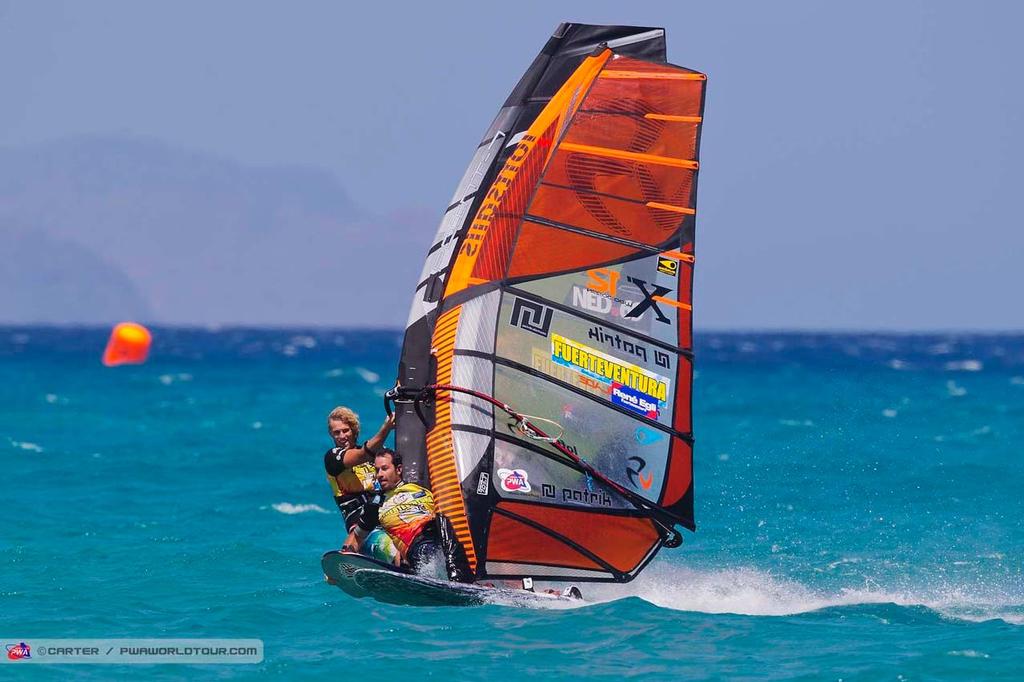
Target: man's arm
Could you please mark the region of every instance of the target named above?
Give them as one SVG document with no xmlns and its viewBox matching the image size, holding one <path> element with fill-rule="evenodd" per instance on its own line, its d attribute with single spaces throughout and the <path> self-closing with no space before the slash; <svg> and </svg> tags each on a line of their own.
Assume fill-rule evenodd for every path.
<svg viewBox="0 0 1024 682">
<path fill-rule="evenodd" d="M 350 468 L 355 465 L 360 463 L 372 461 L 377 452 L 383 445 L 389 433 L 394 427 L 395 422 L 394 413 L 385 419 L 377 433 L 363 444 L 347 449 L 343 457 L 343 461 L 346 468 Z"/>
</svg>

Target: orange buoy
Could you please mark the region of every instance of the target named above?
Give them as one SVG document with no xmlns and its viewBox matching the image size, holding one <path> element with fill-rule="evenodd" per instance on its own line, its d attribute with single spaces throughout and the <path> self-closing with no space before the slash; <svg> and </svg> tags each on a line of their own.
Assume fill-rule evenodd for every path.
<svg viewBox="0 0 1024 682">
<path fill-rule="evenodd" d="M 143 364 L 147 358 L 151 344 L 151 334 L 144 326 L 131 322 L 124 322 L 116 325 L 112 331 L 102 359 L 103 364 L 107 366 L 114 366 L 124 364 Z"/>
</svg>

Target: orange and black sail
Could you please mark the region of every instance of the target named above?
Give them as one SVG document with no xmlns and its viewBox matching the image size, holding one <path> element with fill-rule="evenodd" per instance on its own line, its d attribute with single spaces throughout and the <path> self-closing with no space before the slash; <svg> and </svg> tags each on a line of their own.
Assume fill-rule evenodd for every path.
<svg viewBox="0 0 1024 682">
<path fill-rule="evenodd" d="M 450 518 L 478 577 L 624 581 L 635 577 L 662 545 L 679 536 L 675 524 L 693 529 L 691 394 L 692 381 L 691 298 L 698 147 L 706 81 L 701 73 L 666 64 L 663 29 L 561 25 L 507 101 L 479 147 L 438 230 L 413 301 L 399 370 L 402 387 L 454 386 L 497 399 L 495 404 L 463 391 L 438 390 L 427 408 L 404 405 L 397 424 L 398 447 L 405 457 L 407 478 L 430 484 L 440 508 Z M 552 438 L 540 438 L 509 416 L 517 411 L 535 416 Z"/>
</svg>

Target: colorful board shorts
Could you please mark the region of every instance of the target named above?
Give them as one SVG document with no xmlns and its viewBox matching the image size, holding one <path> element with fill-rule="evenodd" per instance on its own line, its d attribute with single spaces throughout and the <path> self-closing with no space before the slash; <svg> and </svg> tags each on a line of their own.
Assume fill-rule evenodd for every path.
<svg viewBox="0 0 1024 682">
<path fill-rule="evenodd" d="M 367 556 L 382 562 L 389 564 L 396 564 L 396 559 L 399 555 L 399 550 L 392 539 L 387 532 L 380 528 L 376 528 L 368 534 L 363 544 L 361 552 Z"/>
</svg>

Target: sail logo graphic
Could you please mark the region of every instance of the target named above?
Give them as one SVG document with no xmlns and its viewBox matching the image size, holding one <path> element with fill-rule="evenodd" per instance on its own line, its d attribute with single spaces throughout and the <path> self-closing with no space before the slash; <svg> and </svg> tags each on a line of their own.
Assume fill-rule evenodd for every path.
<svg viewBox="0 0 1024 682">
<path fill-rule="evenodd" d="M 487 233 L 493 218 L 501 205 L 504 196 L 514 180 L 537 139 L 534 135 L 526 134 L 518 144 L 493 182 L 482 204 L 470 226 L 469 230 L 460 250 L 461 254 L 466 257 L 475 257 L 479 251 L 480 245 Z"/>
<path fill-rule="evenodd" d="M 10 644 L 6 645 L 7 657 L 10 660 L 16 660 L 31 659 L 31 646 L 24 642 L 21 642 L 17 644 Z"/>
<path fill-rule="evenodd" d="M 614 350 L 623 351 L 640 359 L 646 364 L 648 360 L 648 348 L 636 341 L 631 341 L 617 333 L 609 331 L 598 325 L 594 325 L 588 332 L 588 338 L 603 344 Z M 653 354 L 655 364 L 665 369 L 671 370 L 671 358 L 669 354 L 655 348 Z"/>
<path fill-rule="evenodd" d="M 553 309 L 538 303 L 516 297 L 514 301 L 509 325 L 517 326 L 525 330 L 543 337 L 547 337 L 550 329 L 553 313 Z"/>
<path fill-rule="evenodd" d="M 650 489 L 653 483 L 653 473 L 643 474 L 646 467 L 646 462 L 643 458 L 636 456 L 632 456 L 626 460 L 635 464 L 635 468 L 627 466 L 626 470 L 629 481 L 633 487 L 640 488 L 646 491 Z"/>
<path fill-rule="evenodd" d="M 570 368 L 585 376 L 610 386 L 609 400 L 613 403 L 652 418 L 657 418 L 659 409 L 667 403 L 669 392 L 670 380 L 646 369 L 625 361 L 614 358 L 582 344 L 553 333 L 551 344 L 552 360 L 556 363 Z"/>
<path fill-rule="evenodd" d="M 612 383 L 611 400 L 612 403 L 626 408 L 639 413 L 651 419 L 657 419 L 659 406 L 659 401 L 645 394 L 618 383 Z"/>
<path fill-rule="evenodd" d="M 532 491 L 528 478 L 528 471 L 517 469 L 499 469 L 497 473 L 500 480 L 500 487 L 507 492 L 528 493 Z"/>
<path fill-rule="evenodd" d="M 649 290 L 647 281 L 631 276 L 626 277 L 628 287 L 643 296 L 643 300 L 639 302 L 618 297 L 620 273 L 608 268 L 595 268 L 587 271 L 588 282 L 585 288 L 573 285 L 573 305 L 582 309 L 608 315 L 612 314 L 615 309 L 614 303 L 618 305 L 617 314 L 625 320 L 633 321 L 638 320 L 649 310 L 653 312 L 657 321 L 666 324 L 671 324 L 671 320 L 660 307 L 659 303 L 686 308 L 689 307 L 665 296 L 672 292 L 671 288 L 656 284 Z"/>
<path fill-rule="evenodd" d="M 653 291 L 648 291 L 647 286 L 647 282 L 634 277 L 628 277 L 627 280 L 638 287 L 645 298 L 641 303 L 632 308 L 625 316 L 627 318 L 639 318 L 647 309 L 651 309 L 656 316 L 658 321 L 666 324 L 670 323 L 670 319 L 664 314 L 658 305 L 658 302 L 672 303 L 670 300 L 665 298 L 665 294 L 670 293 L 672 288 L 657 285 L 653 285 Z"/>
<path fill-rule="evenodd" d="M 673 276 L 678 273 L 679 262 L 673 258 L 665 257 L 658 257 L 657 271 L 667 275 Z"/>
<path fill-rule="evenodd" d="M 644 426 L 639 426 L 634 433 L 634 440 L 642 446 L 652 445 L 662 440 L 665 435 L 660 432 Z"/>
</svg>

